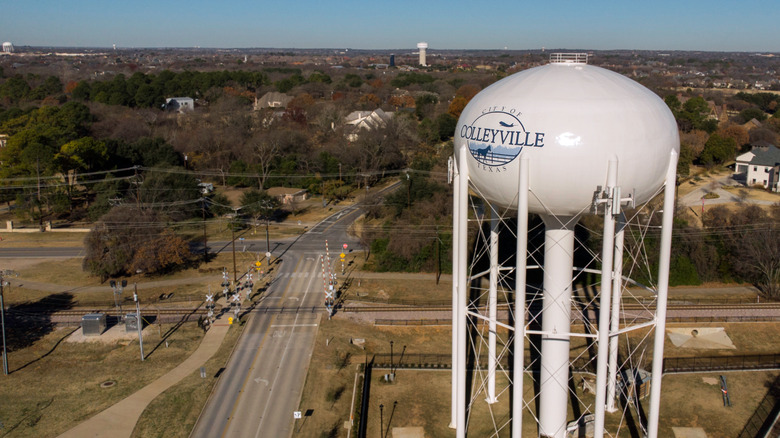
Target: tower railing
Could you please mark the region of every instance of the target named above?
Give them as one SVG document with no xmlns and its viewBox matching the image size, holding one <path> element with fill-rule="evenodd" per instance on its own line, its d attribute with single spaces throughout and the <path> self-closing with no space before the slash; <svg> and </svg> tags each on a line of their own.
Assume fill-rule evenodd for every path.
<svg viewBox="0 0 780 438">
<path fill-rule="evenodd" d="M 581 64 L 587 64 L 588 60 L 588 53 L 550 53 L 550 63 L 561 63 L 572 64 L 576 63 Z"/>
</svg>

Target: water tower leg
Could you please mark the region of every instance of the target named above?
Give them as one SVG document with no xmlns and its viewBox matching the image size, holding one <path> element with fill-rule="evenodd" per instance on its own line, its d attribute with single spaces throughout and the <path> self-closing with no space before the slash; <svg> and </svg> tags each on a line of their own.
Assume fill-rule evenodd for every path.
<svg viewBox="0 0 780 438">
<path fill-rule="evenodd" d="M 492 404 L 497 402 L 495 391 L 496 385 L 496 362 L 497 298 L 498 270 L 499 272 L 498 259 L 498 213 L 495 208 L 491 206 L 490 238 L 489 255 L 490 262 L 489 283 L 489 296 L 488 311 L 489 323 L 488 346 L 488 364 L 487 403 Z"/>
<path fill-rule="evenodd" d="M 624 241 L 624 231 L 626 224 L 625 214 L 621 212 L 617 224 L 617 229 L 615 237 L 614 274 L 612 289 L 612 300 L 611 323 L 610 330 L 613 334 L 610 338 L 609 343 L 609 357 L 606 411 L 612 413 L 616 411 L 616 397 L 618 350 L 618 336 L 614 335 L 619 329 L 620 319 L 620 312 L 622 297 L 622 273 Z"/>
<path fill-rule="evenodd" d="M 460 241 L 457 237 L 453 239 L 452 294 L 452 353 L 451 386 L 451 418 L 449 427 L 455 430 L 457 423 L 457 392 L 458 370 L 457 364 L 458 360 L 458 336 L 459 306 L 458 283 L 460 263 L 458 262 L 458 258 Z M 457 165 L 457 161 L 453 159 L 453 168 L 454 172 L 453 185 L 453 236 L 459 236 L 460 223 L 459 212 L 460 193 L 459 176 Z"/>
<path fill-rule="evenodd" d="M 460 156 L 459 181 L 459 201 L 457 214 L 460 218 L 458 235 L 454 237 L 460 241 L 458 248 L 458 301 L 457 330 L 458 334 L 457 363 L 458 370 L 457 383 L 457 403 L 456 438 L 466 438 L 466 409 L 467 405 L 466 394 L 466 377 L 467 339 L 467 317 L 466 313 L 468 301 L 467 256 L 468 228 L 467 224 L 468 210 L 468 185 L 469 181 L 468 168 L 466 164 L 468 151 L 466 147 L 462 147 L 459 151 Z"/>
<path fill-rule="evenodd" d="M 518 188 L 518 213 L 516 263 L 515 312 L 515 325 L 514 330 L 513 353 L 514 362 L 513 375 L 512 424 L 511 429 L 513 438 L 522 438 L 522 425 L 524 373 L 525 330 L 526 316 L 526 275 L 527 253 L 528 217 L 529 165 L 528 158 L 521 154 Z"/>
<path fill-rule="evenodd" d="M 539 422 L 539 437 L 565 438 L 569 388 L 568 384 L 569 370 L 572 280 L 573 271 L 574 233 L 575 218 L 551 216 L 543 216 L 545 227 L 543 294 L 542 327 L 541 354 Z"/>
<path fill-rule="evenodd" d="M 616 160 L 609 160 L 606 190 L 607 198 L 605 203 L 601 204 L 604 212 L 603 225 L 602 265 L 601 274 L 598 332 L 596 386 L 594 433 L 594 438 L 601 438 L 604 434 L 605 410 L 608 376 L 610 316 L 613 275 L 613 260 L 615 240 L 615 207 L 619 208 L 620 199 L 619 190 L 616 186 L 618 164 Z"/>
<path fill-rule="evenodd" d="M 672 236 L 672 230 L 675 202 L 676 171 L 678 155 L 673 150 L 670 155 L 669 165 L 667 171 L 665 186 L 662 223 L 662 233 L 659 258 L 658 285 L 658 291 L 656 313 L 656 321 L 653 356 L 650 396 L 650 406 L 648 418 L 648 438 L 656 438 L 658 434 L 658 426 L 660 405 L 661 385 L 663 369 L 663 351 L 665 336 L 665 325 L 669 277 Z"/>
</svg>

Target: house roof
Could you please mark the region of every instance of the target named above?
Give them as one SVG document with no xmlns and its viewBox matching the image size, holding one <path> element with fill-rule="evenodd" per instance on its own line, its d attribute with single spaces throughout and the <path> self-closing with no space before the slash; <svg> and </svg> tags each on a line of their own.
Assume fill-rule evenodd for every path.
<svg viewBox="0 0 780 438">
<path fill-rule="evenodd" d="M 280 187 L 272 187 L 267 190 L 268 195 L 275 196 L 275 197 L 280 196 L 290 195 L 294 196 L 296 195 L 300 195 L 307 192 L 307 189 L 296 188 Z"/>
<path fill-rule="evenodd" d="M 346 118 L 346 125 L 352 125 L 358 128 L 364 128 L 369 130 L 386 125 L 392 117 L 392 113 L 388 113 L 379 108 L 374 111 L 355 111 L 349 114 Z"/>
<path fill-rule="evenodd" d="M 780 149 L 766 142 L 759 142 L 767 145 L 761 146 L 756 146 L 756 142 L 750 152 L 755 156 L 748 162 L 753 165 L 771 166 L 772 167 L 780 164 Z"/>
<path fill-rule="evenodd" d="M 278 92 L 268 92 L 261 97 L 256 99 L 255 106 L 256 109 L 267 107 L 286 107 L 293 98 L 294 97 Z"/>
</svg>

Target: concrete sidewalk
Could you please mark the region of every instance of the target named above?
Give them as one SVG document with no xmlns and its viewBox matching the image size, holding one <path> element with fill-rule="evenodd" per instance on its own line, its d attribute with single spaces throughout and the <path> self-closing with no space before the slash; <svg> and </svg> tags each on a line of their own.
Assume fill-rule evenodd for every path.
<svg viewBox="0 0 780 438">
<path fill-rule="evenodd" d="M 105 437 L 109 438 L 130 437 L 139 418 L 150 402 L 163 392 L 194 372 L 216 353 L 221 345 L 230 327 L 226 321 L 227 317 L 232 315 L 227 315 L 212 326 L 205 335 L 196 351 L 177 367 L 128 397 L 64 433 L 59 438 L 67 438 Z"/>
</svg>

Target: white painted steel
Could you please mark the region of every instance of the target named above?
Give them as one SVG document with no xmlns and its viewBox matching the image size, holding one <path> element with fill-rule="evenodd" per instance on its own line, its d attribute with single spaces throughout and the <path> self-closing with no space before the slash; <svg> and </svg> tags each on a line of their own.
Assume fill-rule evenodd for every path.
<svg viewBox="0 0 780 438">
<path fill-rule="evenodd" d="M 614 160 L 609 160 L 606 190 L 608 202 L 601 204 L 604 212 L 603 217 L 603 239 L 601 259 L 602 263 L 601 274 L 597 353 L 596 387 L 594 433 L 594 438 L 601 438 L 604 434 L 605 407 L 607 379 L 608 351 L 611 308 L 612 281 L 615 223 L 613 212 L 613 203 L 620 203 L 617 187 L 618 162 Z"/>
<path fill-rule="evenodd" d="M 676 174 L 678 155 L 676 151 L 672 151 L 669 156 L 665 185 L 662 224 L 662 233 L 660 246 L 658 280 L 658 290 L 656 308 L 656 322 L 651 380 L 650 401 L 650 407 L 648 419 L 648 438 L 657 438 L 660 404 L 661 386 L 663 374 L 663 352 L 665 336 L 665 330 L 671 250 L 673 221 L 675 202 L 675 196 Z"/>
<path fill-rule="evenodd" d="M 541 437 L 565 438 L 569 389 L 568 384 L 570 347 L 571 303 L 571 289 L 573 270 L 574 234 L 573 227 L 577 220 L 562 220 L 558 217 L 542 216 L 545 224 L 543 309 L 542 314 L 542 330 L 550 334 L 542 335 L 541 347 L 540 396 L 539 415 L 539 433 Z"/>
<path fill-rule="evenodd" d="M 612 413 L 616 411 L 616 398 L 618 347 L 620 319 L 620 311 L 622 300 L 622 276 L 624 241 L 624 234 L 626 223 L 626 219 L 625 214 L 621 212 L 618 218 L 616 227 L 612 292 L 613 294 L 612 301 L 609 348 L 609 354 L 606 411 Z"/>
<path fill-rule="evenodd" d="M 489 257 L 490 261 L 489 287 L 488 308 L 489 325 L 488 344 L 488 371 L 487 394 L 487 403 L 492 404 L 497 402 L 496 393 L 496 355 L 497 303 L 497 292 L 499 268 L 498 260 L 499 236 L 498 231 L 499 219 L 497 210 L 491 206 Z"/>
<path fill-rule="evenodd" d="M 558 63 L 529 69 L 508 77 L 488 87 L 472 99 L 461 114 L 455 133 L 455 149 L 471 147 L 467 162 L 471 181 L 484 197 L 499 206 L 515 208 L 517 204 L 516 184 L 519 171 L 518 159 L 508 159 L 522 150 L 528 157 L 533 174 L 528 184 L 534 195 L 529 200 L 529 210 L 533 213 L 561 215 L 574 215 L 588 209 L 596 187 L 606 185 L 607 159 L 615 157 L 621 164 L 617 179 L 625 194 L 635 190 L 637 204 L 646 201 L 663 184 L 669 151 L 679 151 L 678 129 L 674 118 L 664 102 L 650 90 L 620 74 L 595 66 L 573 63 Z"/>
<path fill-rule="evenodd" d="M 511 434 L 513 438 L 522 438 L 522 414 L 524 406 L 523 398 L 524 386 L 525 331 L 526 317 L 526 299 L 527 249 L 528 221 L 529 161 L 525 155 L 520 156 L 520 170 L 518 180 L 518 203 L 516 265 L 515 322 L 513 348 L 514 366 L 513 370 L 512 417 Z"/>
<path fill-rule="evenodd" d="M 459 151 L 458 175 L 459 195 L 458 213 L 460 222 L 457 239 L 461 241 L 458 250 L 457 261 L 459 265 L 458 272 L 458 313 L 457 317 L 458 343 L 457 365 L 458 369 L 457 386 L 456 438 L 466 438 L 466 367 L 467 345 L 467 316 L 466 312 L 468 304 L 467 260 L 467 246 L 468 238 L 467 231 L 469 170 L 467 166 L 460 164 L 466 162 L 467 149 L 462 147 Z"/>
<path fill-rule="evenodd" d="M 457 259 L 459 252 L 460 239 L 453 239 L 453 252 L 452 311 L 452 350 L 451 389 L 451 418 L 449 427 L 455 429 L 457 422 L 457 400 L 458 362 L 457 358 L 458 350 L 458 325 L 459 317 L 458 281 L 460 264 Z M 458 165 L 456 160 L 452 160 L 453 172 L 453 212 L 453 236 L 459 236 L 460 222 L 459 210 L 460 200 L 460 191 Z"/>
</svg>

